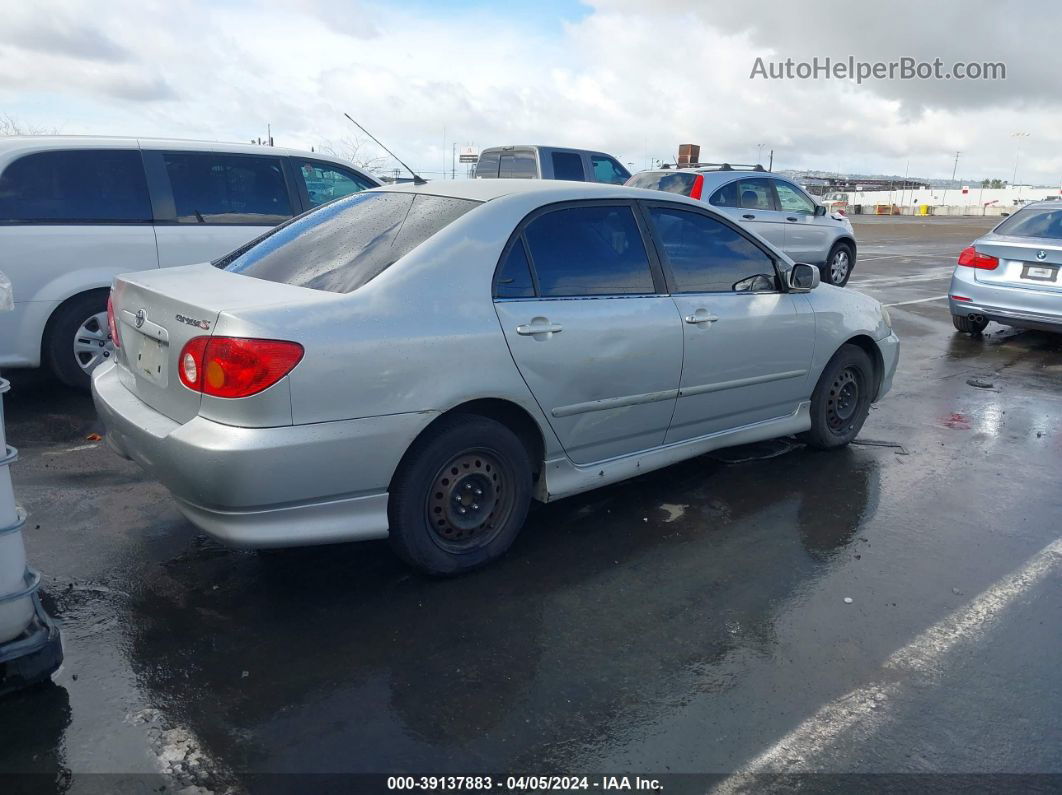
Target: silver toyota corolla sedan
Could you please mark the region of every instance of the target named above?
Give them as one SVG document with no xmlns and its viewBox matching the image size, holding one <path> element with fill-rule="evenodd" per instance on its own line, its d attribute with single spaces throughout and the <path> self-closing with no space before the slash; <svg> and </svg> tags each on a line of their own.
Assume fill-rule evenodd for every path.
<svg viewBox="0 0 1062 795">
<path fill-rule="evenodd" d="M 800 432 L 821 449 L 844 446 L 858 434 L 871 404 L 889 389 L 898 358 L 898 342 L 882 305 L 863 294 L 818 284 L 817 268 L 795 263 L 758 236 L 697 201 L 652 191 L 588 183 L 478 179 L 378 189 L 347 197 L 292 220 L 215 263 L 122 275 L 113 284 L 109 319 L 119 355 L 94 376 L 93 394 L 111 446 L 147 469 L 171 491 L 184 514 L 202 530 L 237 545 L 265 547 L 388 537 L 409 563 L 437 575 L 463 572 L 497 557 L 512 544 L 533 499 L 548 502 L 644 473 L 717 448 Z"/>
<path fill-rule="evenodd" d="M 1059 274 L 1062 267 L 1062 207 L 1053 201 L 1030 204 L 1007 218 L 961 253 L 953 275 L 949 292 L 949 303 L 954 326 L 958 331 L 980 334 L 991 320 L 1010 326 L 1062 332 L 1062 279 Z"/>
</svg>

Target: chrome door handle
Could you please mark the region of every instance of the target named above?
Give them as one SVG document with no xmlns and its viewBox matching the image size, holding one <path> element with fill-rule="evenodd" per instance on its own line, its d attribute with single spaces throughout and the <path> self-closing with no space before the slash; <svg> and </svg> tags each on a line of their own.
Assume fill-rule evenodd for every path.
<svg viewBox="0 0 1062 795">
<path fill-rule="evenodd" d="M 563 326 L 557 323 L 541 322 L 533 322 L 529 324 L 523 324 L 516 327 L 516 333 L 523 336 L 530 336 L 542 334 L 549 334 L 558 333 L 563 330 Z"/>
<path fill-rule="evenodd" d="M 698 309 L 694 314 L 687 315 L 684 319 L 686 323 L 692 324 L 713 323 L 719 320 L 719 317 L 702 309 Z"/>
</svg>

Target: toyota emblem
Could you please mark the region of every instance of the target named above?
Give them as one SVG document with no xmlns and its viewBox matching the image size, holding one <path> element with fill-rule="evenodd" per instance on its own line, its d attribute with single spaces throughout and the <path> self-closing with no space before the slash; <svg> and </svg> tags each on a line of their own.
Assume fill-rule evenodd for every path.
<svg viewBox="0 0 1062 795">
<path fill-rule="evenodd" d="M 1047 255 L 1045 250 L 1039 250 L 1036 255 L 1037 259 L 1041 261 L 1045 260 Z"/>
<path fill-rule="evenodd" d="M 143 326 L 146 319 L 146 315 L 145 311 L 141 307 L 137 312 L 135 316 L 135 324 L 137 328 L 141 328 Z"/>
</svg>

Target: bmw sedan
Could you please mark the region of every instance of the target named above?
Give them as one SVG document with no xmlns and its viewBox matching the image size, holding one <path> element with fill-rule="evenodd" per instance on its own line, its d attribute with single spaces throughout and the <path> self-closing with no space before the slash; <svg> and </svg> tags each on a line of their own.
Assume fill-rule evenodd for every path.
<svg viewBox="0 0 1062 795">
<path fill-rule="evenodd" d="M 961 253 L 953 275 L 949 292 L 949 304 L 954 326 L 960 331 L 979 335 L 991 320 L 1009 326 L 1060 332 L 1062 327 L 1062 208 L 1054 200 L 1030 204 L 1007 218 Z"/>
<path fill-rule="evenodd" d="M 230 543 L 259 548 L 387 537 L 406 562 L 433 574 L 458 574 L 497 558 L 514 542 L 533 498 L 547 503 L 727 446 L 798 433 L 819 449 L 844 446 L 858 434 L 872 404 L 889 390 L 899 355 L 887 311 L 868 296 L 820 284 L 817 267 L 795 263 L 760 237 L 698 201 L 612 185 L 518 180 L 478 180 L 380 188 L 347 197 L 291 220 L 215 263 L 122 275 L 113 284 L 108 316 L 118 355 L 95 374 L 92 391 L 112 448 L 142 465 L 171 491 L 181 511 L 199 528 Z"/>
</svg>

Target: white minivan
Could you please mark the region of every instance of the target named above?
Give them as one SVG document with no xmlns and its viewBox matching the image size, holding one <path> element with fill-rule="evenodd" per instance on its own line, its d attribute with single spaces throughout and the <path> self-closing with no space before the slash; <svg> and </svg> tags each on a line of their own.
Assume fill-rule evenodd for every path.
<svg viewBox="0 0 1062 795">
<path fill-rule="evenodd" d="M 13 281 L 14 312 L 0 313 L 0 369 L 46 365 L 67 385 L 87 387 L 91 370 L 114 355 L 106 319 L 108 289 L 116 274 L 213 260 L 235 249 L 287 219 L 340 196 L 378 186 L 380 181 L 333 157 L 309 152 L 251 145 L 149 139 L 66 136 L 15 136 L 0 139 L 0 269 Z"/>
</svg>

